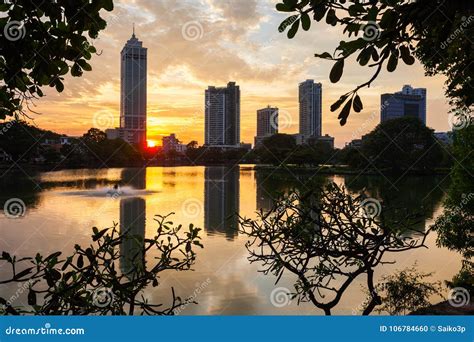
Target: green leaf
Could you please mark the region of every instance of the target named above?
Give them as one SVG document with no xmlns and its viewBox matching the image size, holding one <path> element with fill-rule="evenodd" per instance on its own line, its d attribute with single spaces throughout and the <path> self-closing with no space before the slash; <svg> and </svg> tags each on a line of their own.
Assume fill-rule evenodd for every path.
<svg viewBox="0 0 474 342">
<path fill-rule="evenodd" d="M 87 71 L 91 71 L 92 69 L 91 65 L 86 62 L 85 60 L 81 59 L 77 61 L 77 62 L 82 69 Z"/>
<path fill-rule="evenodd" d="M 313 7 L 313 19 L 319 22 L 320 21 L 324 18 L 325 14 L 326 14 L 327 8 L 324 4 L 318 4 Z"/>
<path fill-rule="evenodd" d="M 103 8 L 108 11 L 112 11 L 114 7 L 113 2 L 113 0 L 100 0 L 100 7 Z"/>
<path fill-rule="evenodd" d="M 64 84 L 60 81 L 62 80 L 56 79 L 55 81 L 55 85 L 57 92 L 61 93 L 62 92 L 64 91 Z"/>
<path fill-rule="evenodd" d="M 290 29 L 287 34 L 288 38 L 291 39 L 295 36 L 299 28 L 300 21 L 298 18 L 292 25 Z"/>
<path fill-rule="evenodd" d="M 308 31 L 310 28 L 311 24 L 311 20 L 308 14 L 306 12 L 301 15 L 301 22 L 303 30 Z"/>
<path fill-rule="evenodd" d="M 331 70 L 329 78 L 332 83 L 337 83 L 340 79 L 343 73 L 344 65 L 344 59 L 339 59 L 334 65 Z"/>
<path fill-rule="evenodd" d="M 77 266 L 78 268 L 82 268 L 84 266 L 84 262 L 83 255 L 79 255 L 78 259 L 77 260 Z"/>
</svg>

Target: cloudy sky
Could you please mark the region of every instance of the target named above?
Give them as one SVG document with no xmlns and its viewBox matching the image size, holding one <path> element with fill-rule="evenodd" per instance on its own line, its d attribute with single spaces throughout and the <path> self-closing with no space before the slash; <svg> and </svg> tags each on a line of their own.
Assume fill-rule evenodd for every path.
<svg viewBox="0 0 474 342">
<path fill-rule="evenodd" d="M 360 91 L 365 107 L 363 112 L 351 115 L 345 127 L 338 126 L 337 113 L 331 113 L 329 107 L 339 96 L 368 79 L 372 70 L 355 64 L 347 65 L 342 79 L 336 84 L 331 84 L 328 77 L 332 62 L 316 59 L 313 53 L 327 51 L 332 52 L 342 38 L 340 29 L 314 22 L 309 32 L 300 31 L 292 41 L 277 31 L 279 23 L 287 16 L 274 10 L 276 0 L 115 0 L 114 12 L 104 13 L 109 25 L 94 44 L 102 53 L 92 59 L 93 72 L 86 72 L 82 78 L 67 77 L 65 90 L 61 95 L 49 90 L 46 97 L 38 101 L 36 109 L 42 115 L 34 115 L 36 123 L 41 127 L 72 135 L 80 135 L 93 126 L 103 129 L 119 126 L 120 54 L 121 48 L 130 37 L 135 22 L 137 36 L 148 49 L 148 139 L 160 141 L 163 135 L 175 132 L 184 143 L 195 139 L 202 145 L 204 132 L 204 91 L 208 85 L 224 86 L 228 81 L 235 81 L 241 87 L 241 138 L 252 143 L 256 128 L 256 110 L 269 104 L 280 108 L 280 124 L 282 133 L 296 133 L 298 129 L 297 87 L 299 82 L 312 79 L 323 84 L 323 134 L 335 135 L 337 147 L 371 130 L 379 121 L 380 93 L 399 91 L 403 84 L 428 88 L 427 124 L 437 131 L 446 131 L 448 127 L 447 112 L 449 108 L 443 95 L 444 77 L 425 77 L 421 65 L 408 67 L 400 63 L 396 73 L 383 72 L 371 88 Z"/>
</svg>

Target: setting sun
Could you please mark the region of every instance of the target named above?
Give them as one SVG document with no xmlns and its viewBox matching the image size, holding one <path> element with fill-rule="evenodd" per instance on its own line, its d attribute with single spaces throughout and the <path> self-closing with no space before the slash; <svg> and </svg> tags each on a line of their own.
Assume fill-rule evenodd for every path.
<svg viewBox="0 0 474 342">
<path fill-rule="evenodd" d="M 157 145 L 157 142 L 154 140 L 147 140 L 147 146 L 151 148 L 154 147 L 158 146 Z"/>
</svg>

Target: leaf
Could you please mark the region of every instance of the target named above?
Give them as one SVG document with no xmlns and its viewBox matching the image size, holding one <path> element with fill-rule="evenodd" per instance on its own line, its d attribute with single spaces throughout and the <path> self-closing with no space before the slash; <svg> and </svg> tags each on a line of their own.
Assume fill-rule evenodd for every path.
<svg viewBox="0 0 474 342">
<path fill-rule="evenodd" d="M 337 23 L 337 18 L 335 10 L 331 8 L 328 12 L 326 18 L 326 23 L 332 26 L 335 26 Z"/>
<path fill-rule="evenodd" d="M 340 79 L 343 73 L 344 63 L 344 59 L 339 59 L 334 65 L 331 70 L 329 78 L 332 83 L 337 83 Z"/>
<path fill-rule="evenodd" d="M 405 64 L 409 65 L 413 65 L 415 61 L 415 59 L 411 54 L 409 48 L 406 46 L 401 46 L 400 49 L 401 57 Z"/>
<path fill-rule="evenodd" d="M 363 104 L 359 96 L 360 95 L 356 95 L 353 102 L 353 108 L 355 112 L 359 113 L 363 108 Z"/>
<path fill-rule="evenodd" d="M 396 54 L 392 53 L 390 57 L 389 58 L 387 65 L 387 70 L 390 72 L 392 72 L 396 70 L 398 62 L 398 58 Z"/>
<path fill-rule="evenodd" d="M 310 28 L 311 24 L 311 20 L 308 14 L 309 13 L 304 12 L 301 16 L 301 22 L 303 30 L 308 31 Z"/>
<path fill-rule="evenodd" d="M 31 272 L 33 268 L 34 267 L 29 267 L 31 268 L 28 268 L 16 274 L 14 278 L 16 280 L 18 280 L 31 273 Z"/>
<path fill-rule="evenodd" d="M 278 30 L 280 33 L 285 31 L 287 27 L 291 25 L 298 17 L 298 15 L 293 15 L 287 18 L 279 25 Z"/>
<path fill-rule="evenodd" d="M 318 4 L 313 7 L 313 19 L 319 22 L 325 15 L 326 14 L 327 8 L 324 4 Z"/>
<path fill-rule="evenodd" d="M 279 2 L 276 6 L 276 10 L 280 12 L 291 12 L 294 10 L 290 8 L 285 4 L 281 3 L 280 4 Z"/>
<path fill-rule="evenodd" d="M 77 62 L 82 69 L 87 71 L 91 71 L 92 69 L 91 65 L 86 62 L 85 60 L 81 59 L 77 61 Z"/>
<path fill-rule="evenodd" d="M 341 111 L 338 117 L 338 118 L 340 121 L 340 125 L 343 126 L 346 124 L 348 116 L 349 116 L 351 107 L 352 107 L 352 99 L 350 99 L 345 105 Z"/>
<path fill-rule="evenodd" d="M 288 38 L 291 39 L 295 36 L 298 30 L 300 22 L 300 21 L 298 18 L 292 25 L 290 29 L 287 34 Z"/>
<path fill-rule="evenodd" d="M 113 0 L 101 0 L 100 3 L 101 8 L 103 8 L 107 11 L 112 11 L 114 7 L 113 2 Z"/>
<path fill-rule="evenodd" d="M 78 259 L 77 260 L 77 266 L 78 268 L 82 268 L 84 266 L 84 262 L 83 255 L 79 255 Z"/>
<path fill-rule="evenodd" d="M 62 80 L 56 79 L 55 81 L 55 85 L 57 92 L 61 93 L 62 92 L 64 91 L 64 84 L 60 81 Z"/>
<path fill-rule="evenodd" d="M 36 305 L 37 303 L 37 301 L 36 292 L 31 289 L 30 288 L 28 295 L 28 305 Z"/>
<path fill-rule="evenodd" d="M 315 54 L 314 56 L 318 58 L 327 59 L 332 59 L 332 57 L 330 53 L 326 52 L 325 52 L 321 54 Z"/>
<path fill-rule="evenodd" d="M 346 94 L 348 95 L 342 95 L 336 102 L 332 104 L 330 108 L 331 112 L 333 112 L 337 110 L 347 98 L 350 95 Z"/>
</svg>

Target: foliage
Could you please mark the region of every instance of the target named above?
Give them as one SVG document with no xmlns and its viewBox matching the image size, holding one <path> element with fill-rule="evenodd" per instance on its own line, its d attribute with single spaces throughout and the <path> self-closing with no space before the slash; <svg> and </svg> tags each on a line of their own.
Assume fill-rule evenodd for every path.
<svg viewBox="0 0 474 342">
<path fill-rule="evenodd" d="M 435 167 L 439 165 L 442 153 L 439 144 L 433 136 L 433 130 L 427 127 L 420 121 L 416 118 L 406 117 L 381 122 L 373 131 L 363 137 L 361 147 L 357 149 L 352 149 L 352 152 L 346 152 L 347 161 L 351 166 L 359 168 L 365 168 L 369 167 L 379 169 L 389 169 L 393 171 L 407 171 L 411 170 L 432 171 Z"/>
<path fill-rule="evenodd" d="M 470 294 L 471 298 L 474 294 L 474 263 L 466 260 L 464 260 L 463 264 L 460 271 L 455 275 L 451 281 L 447 281 L 446 284 L 449 288 L 457 288 L 461 287 L 466 289 Z"/>
<path fill-rule="evenodd" d="M 438 232 L 438 244 L 447 248 L 458 251 L 462 254 L 464 258 L 468 259 L 474 257 L 474 242 L 472 238 L 474 227 L 474 179 L 472 175 L 474 174 L 474 158 L 471 157 L 474 150 L 474 125 L 471 125 L 455 132 L 453 146 L 453 152 L 455 161 L 452 173 L 452 181 L 445 204 L 445 212 L 437 219 L 433 228 Z"/>
<path fill-rule="evenodd" d="M 0 48 L 0 119 L 20 113 L 25 114 L 25 107 L 29 108 L 30 100 L 44 96 L 42 88 L 46 86 L 55 87 L 58 92 L 62 92 L 64 88 L 63 79 L 69 72 L 74 77 L 81 77 L 84 71 L 90 71 L 92 68 L 88 62 L 96 51 L 90 40 L 96 39 L 100 31 L 106 28 L 106 23 L 100 14 L 101 9 L 108 11 L 113 10 L 113 0 L 38 1 L 24 0 L 0 2 L 0 33 Z"/>
<path fill-rule="evenodd" d="M 46 152 L 44 147 L 40 144 L 46 140 L 55 140 L 59 139 L 60 135 L 50 131 L 40 129 L 24 121 L 15 120 L 0 124 L 0 148 L 12 156 L 13 161 L 18 162 L 25 160 L 28 161 L 42 152 Z"/>
<path fill-rule="evenodd" d="M 184 231 L 181 225 L 174 227 L 168 215 L 156 217 L 158 226 L 156 235 L 152 238 L 120 233 L 115 224 L 112 228 L 100 230 L 93 228 L 92 243 L 87 249 L 76 244 L 74 253 L 62 259 L 60 251 L 45 257 L 39 254 L 34 257 L 17 258 L 4 251 L 0 258 L 3 267 L 11 266 L 12 278 L 0 281 L 0 285 L 15 283 L 28 288 L 28 306 L 16 307 L 4 298 L 0 298 L 4 314 L 67 315 L 86 315 L 93 314 L 132 315 L 138 312 L 142 314 L 172 315 L 174 310 L 189 303 L 189 300 L 177 297 L 172 289 L 172 304 L 166 308 L 163 303 L 151 305 L 143 295 L 143 291 L 149 286 L 158 287 L 160 274 L 167 270 L 183 271 L 189 270 L 196 257 L 193 247 L 201 246 L 199 234 L 200 229 L 190 225 L 188 230 Z M 132 245 L 130 256 L 122 255 L 117 248 L 124 244 Z M 133 265 L 133 271 L 126 273 L 120 270 L 120 263 L 125 262 Z M 151 259 L 146 256 L 153 252 L 158 252 L 158 257 Z"/>
<path fill-rule="evenodd" d="M 384 216 L 385 207 L 378 217 L 367 207 L 368 199 L 362 195 L 352 196 L 332 182 L 318 193 L 313 191 L 303 194 L 296 192 L 281 197 L 269 212 L 259 211 L 257 220 L 241 218 L 242 233 L 250 238 L 246 245 L 250 253 L 249 261 L 262 263 L 262 271 L 265 275 L 270 273 L 277 277 L 277 284 L 285 271 L 293 274 L 296 279 L 292 296 L 300 302 L 309 302 L 329 315 L 334 307 L 338 304 L 347 288 L 360 276 L 365 275 L 367 291 L 372 294 L 369 303 L 363 313 L 368 315 L 381 301 L 375 290 L 374 273 L 377 266 L 384 263 L 383 257 L 386 252 L 396 253 L 423 247 L 428 232 L 417 232 L 412 228 L 417 222 L 417 217 L 409 216 L 397 221 L 386 222 Z"/>
<path fill-rule="evenodd" d="M 271 136 L 264 139 L 262 143 L 262 146 L 257 149 L 257 154 L 261 161 L 265 163 L 271 163 L 277 165 L 284 163 L 288 163 L 287 157 L 295 150 L 296 146 L 296 140 L 291 135 L 285 134 L 275 134 Z"/>
<path fill-rule="evenodd" d="M 364 106 L 358 94 L 359 89 L 371 86 L 385 66 L 388 72 L 395 72 L 400 60 L 407 65 L 413 65 L 416 57 L 423 65 L 428 76 L 442 74 L 447 77 L 446 95 L 457 105 L 471 106 L 474 102 L 474 66 L 472 62 L 474 55 L 474 47 L 470 39 L 474 35 L 473 4 L 465 1 L 424 0 L 410 1 L 387 0 L 362 2 L 322 0 L 284 0 L 276 5 L 276 9 L 281 12 L 296 13 L 291 15 L 282 22 L 279 28 L 280 32 L 287 30 L 288 39 L 294 38 L 300 26 L 306 31 L 311 27 L 311 15 L 314 21 L 320 22 L 324 19 L 329 26 L 343 26 L 343 32 L 350 39 L 340 41 L 333 54 L 325 52 L 314 56 L 335 62 L 329 76 L 331 82 L 336 83 L 341 79 L 346 62 L 351 58 L 355 58 L 360 65 L 375 69 L 369 80 L 361 84 L 351 91 L 341 96 L 331 107 L 331 111 L 336 111 L 345 103 L 338 116 L 341 126 L 345 124 L 351 111 L 360 112 Z"/>
<path fill-rule="evenodd" d="M 391 315 L 405 315 L 413 311 L 426 307 L 430 305 L 429 298 L 434 295 L 441 295 L 441 284 L 438 282 L 433 282 L 425 281 L 425 278 L 431 277 L 433 273 L 424 273 L 417 271 L 416 264 L 411 267 L 400 271 L 394 274 L 382 277 L 382 282 L 377 285 L 377 293 L 381 296 L 382 302 L 382 306 L 376 310 L 380 312 L 385 312 Z"/>
</svg>

